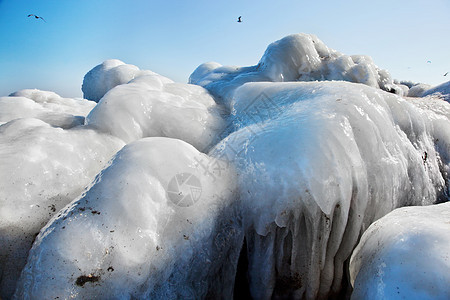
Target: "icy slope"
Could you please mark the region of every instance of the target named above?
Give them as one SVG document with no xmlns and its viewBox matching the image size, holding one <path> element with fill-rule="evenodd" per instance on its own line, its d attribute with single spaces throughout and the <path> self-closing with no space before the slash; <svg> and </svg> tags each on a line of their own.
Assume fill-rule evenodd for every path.
<svg viewBox="0 0 450 300">
<path fill-rule="evenodd" d="M 441 97 L 448 102 L 450 102 L 450 81 L 449 81 L 447 82 L 446 82 L 434 87 L 427 90 L 421 95 L 425 96 L 432 95 L 434 94 L 437 95 Z"/>
<path fill-rule="evenodd" d="M 99 298 L 104 299 L 189 299 L 211 297 L 231 298 L 239 250 L 243 235 L 232 192 L 235 188 L 232 169 L 219 173 L 205 173 L 199 162 L 209 163 L 212 159 L 185 142 L 166 138 L 148 138 L 129 144 L 117 153 L 110 166 L 97 176 L 95 183 L 84 196 L 67 207 L 42 230 L 30 253 L 29 260 L 18 286 L 17 298 L 36 299 L 74 298 L 85 299 Z M 194 194 L 189 188 L 197 188 Z"/>
<path fill-rule="evenodd" d="M 350 272 L 354 289 L 351 299 L 450 299 L 449 285 L 450 281 L 450 202 L 433 206 L 400 208 L 390 213 L 370 226 L 363 236 L 351 259 Z"/>
<path fill-rule="evenodd" d="M 450 140 L 450 123 L 447 116 L 425 111 L 395 95 L 363 85 L 340 82 L 318 82 L 314 83 L 247 83 L 235 91 L 232 106 L 234 127 L 238 128 L 211 151 L 211 155 L 234 162 L 237 168 L 241 199 L 245 213 L 246 235 L 249 260 L 248 272 L 252 296 L 258 299 L 267 299 L 275 296 L 313 299 L 325 297 L 340 290 L 344 267 L 359 236 L 373 221 L 400 206 L 430 204 L 447 194 Z M 427 157 L 425 163 L 422 157 L 426 151 Z"/>
</svg>

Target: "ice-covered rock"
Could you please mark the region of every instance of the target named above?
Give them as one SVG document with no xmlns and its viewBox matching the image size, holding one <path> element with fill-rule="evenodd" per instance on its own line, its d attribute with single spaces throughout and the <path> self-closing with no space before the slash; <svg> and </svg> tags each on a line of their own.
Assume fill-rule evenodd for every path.
<svg viewBox="0 0 450 300">
<path fill-rule="evenodd" d="M 67 206 L 42 229 L 31 251 L 16 293 L 17 298 L 79 297 L 84 298 L 228 298 L 252 295 L 256 299 L 283 298 L 322 298 L 341 295 L 348 262 L 361 234 L 375 221 L 399 206 L 431 204 L 448 197 L 450 164 L 450 104 L 436 98 L 402 98 L 389 92 L 404 93 L 409 85 L 393 83 L 388 73 L 375 66 L 370 58 L 363 56 L 346 56 L 328 48 L 314 36 L 300 34 L 287 37 L 270 45 L 258 65 L 247 67 L 228 67 L 210 62 L 199 66 L 190 77 L 191 84 L 178 84 L 150 71 L 143 71 L 118 61 L 108 61 L 86 74 L 84 89 L 100 100 L 86 118 L 86 125 L 64 130 L 35 119 L 19 119 L 0 126 L 0 135 L 11 129 L 0 148 L 12 162 L 23 160 L 27 163 L 11 168 L 21 176 L 29 169 L 31 178 L 45 186 L 42 165 L 63 192 L 78 190 L 60 204 L 79 193 L 82 185 L 72 186 L 66 181 L 89 173 L 82 181 L 103 168 L 90 167 L 94 155 L 107 156 L 129 142 L 115 157 L 110 166 L 102 171 L 87 192 Z M 13 179 L 5 183 L 5 201 L 11 211 L 1 210 L 15 224 L 20 224 L 15 215 L 29 217 L 28 200 L 15 213 L 8 199 L 15 193 Z M 13 139 L 15 127 L 31 129 L 21 134 L 34 139 Z M 45 196 L 42 202 L 54 214 L 50 198 Z M 31 192 L 30 199 L 38 199 L 40 189 Z M 29 233 L 37 228 L 24 223 Z M 64 174 L 62 183 L 57 181 L 58 174 Z M 42 146 L 32 149 L 27 142 Z M 60 192 L 50 185 L 49 190 Z"/>
<path fill-rule="evenodd" d="M 137 77 L 128 83 L 116 87 L 108 92 L 86 118 L 86 124 L 92 126 L 101 131 L 118 137 L 127 143 L 146 137 L 161 136 L 181 139 L 193 145 L 200 151 L 204 151 L 214 143 L 219 132 L 223 130 L 224 122 L 221 116 L 222 110 L 204 88 L 195 85 L 167 82 L 164 77 L 156 74 Z"/>
<path fill-rule="evenodd" d="M 235 176 L 231 168 L 220 172 L 207 173 L 199 162 L 205 164 L 214 163 L 215 159 L 199 152 L 192 146 L 179 140 L 164 138 L 147 138 L 127 145 L 116 155 L 110 166 L 97 176 L 95 183 L 85 195 L 68 206 L 41 231 L 30 253 L 28 262 L 19 282 L 15 298 L 22 299 L 88 298 L 115 299 L 173 299 L 232 298 L 234 275 L 243 235 L 239 214 L 233 195 Z"/>
<path fill-rule="evenodd" d="M 372 224 L 362 237 L 360 242 L 352 256 L 350 264 L 350 272 L 352 283 L 354 287 L 352 299 L 450 299 L 450 293 L 449 287 L 450 277 L 450 202 L 442 204 L 424 207 L 407 207 L 398 209 L 394 211 Z"/>
<path fill-rule="evenodd" d="M 434 87 L 427 90 L 421 96 L 436 95 L 444 99 L 445 101 L 450 102 L 450 81 L 446 82 Z"/>
<path fill-rule="evenodd" d="M 85 117 L 95 105 L 95 102 L 82 99 L 63 98 L 53 92 L 37 90 L 38 89 L 27 89 L 13 93 L 8 97 L 0 97 L 0 122 L 5 123 L 18 118 L 34 118 L 39 119 L 53 126 L 66 129 L 83 124 Z"/>
<path fill-rule="evenodd" d="M 235 89 L 246 82 L 269 81 L 275 82 L 298 81 L 315 81 L 336 80 L 360 83 L 402 95 L 406 92 L 403 88 L 394 83 L 388 71 L 378 68 L 374 63 L 371 57 L 362 55 L 354 55 L 350 56 L 342 54 L 328 47 L 314 35 L 304 34 L 292 34 L 269 45 L 257 66 L 247 67 L 224 67 L 216 63 L 207 63 L 199 66 L 190 77 L 189 82 L 203 86 L 212 92 L 216 97 L 220 97 L 227 105 L 231 100 Z"/>
<path fill-rule="evenodd" d="M 31 118 L 19 118 L 0 126 L 0 175 L 2 179 L 0 185 L 0 298 L 8 299 L 14 291 L 15 284 L 24 265 L 30 248 L 37 233 L 57 211 L 82 193 L 83 189 L 93 180 L 95 176 L 107 163 L 112 156 L 124 144 L 119 139 L 85 128 L 76 127 L 70 130 L 54 127 L 40 120 Z"/>
<path fill-rule="evenodd" d="M 343 82 L 322 82 L 298 83 L 248 83 L 237 89 L 232 104 L 234 132 L 215 147 L 210 154 L 234 163 L 237 168 L 246 227 L 249 284 L 252 296 L 257 299 L 268 299 L 272 297 L 306 298 L 310 299 L 327 297 L 340 292 L 345 264 L 360 235 L 373 221 L 400 206 L 433 204 L 438 198 L 447 196 L 448 174 L 450 163 L 450 122 L 447 116 L 424 110 L 400 97 L 368 86 Z"/>
<path fill-rule="evenodd" d="M 98 65 L 92 69 L 85 75 L 82 86 L 83 96 L 85 98 L 97 102 L 111 89 L 116 86 L 127 83 L 136 77 L 146 75 L 154 75 L 154 72 L 146 70 L 140 70 L 137 66 L 126 64 L 119 60 L 115 59 L 111 59 L 103 62 L 102 64 Z M 167 78 L 163 79 L 168 82 L 172 81 Z"/>
</svg>

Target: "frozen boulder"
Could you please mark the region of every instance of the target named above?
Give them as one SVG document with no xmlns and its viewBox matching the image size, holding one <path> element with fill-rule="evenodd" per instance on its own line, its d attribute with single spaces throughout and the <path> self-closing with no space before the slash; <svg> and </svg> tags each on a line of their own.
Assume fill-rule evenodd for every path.
<svg viewBox="0 0 450 300">
<path fill-rule="evenodd" d="M 316 299 L 337 296 L 341 292 L 345 266 L 360 235 L 372 222 L 400 206 L 431 204 L 448 196 L 448 172 L 450 164 L 450 122 L 447 116 L 421 108 L 398 96 L 364 85 L 341 82 L 297 82 L 293 83 L 248 83 L 238 88 L 234 95 L 231 133 L 209 153 L 237 167 L 238 183 L 244 214 L 245 233 L 248 262 L 247 274 L 251 295 L 257 299 L 269 299 L 273 297 Z"/>
<path fill-rule="evenodd" d="M 16 282 L 25 263 L 27 256 L 35 237 L 41 228 L 63 207 L 81 194 L 116 151 L 123 147 L 123 142 L 116 138 L 102 134 L 92 130 L 78 127 L 68 130 L 52 126 L 38 119 L 26 118 L 21 118 L 6 123 L 0 126 L 0 174 L 2 179 L 0 185 L 0 298 L 8 300 L 14 291 Z"/>
<path fill-rule="evenodd" d="M 450 202 L 432 206 L 399 208 L 372 224 L 362 237 L 351 258 L 350 267 L 351 280 L 354 287 L 352 299 L 450 299 L 450 293 L 449 287 L 450 279 Z"/>
<path fill-rule="evenodd" d="M 179 140 L 164 138 L 147 138 L 127 145 L 116 155 L 110 166 L 99 174 L 91 188 L 79 199 L 73 202 L 57 215 L 40 233 L 30 253 L 28 262 L 22 274 L 15 297 L 21 299 L 89 298 L 116 299 L 177 299 L 232 298 L 235 269 L 243 236 L 243 232 L 233 192 L 235 188 L 234 175 L 231 168 L 220 172 L 207 173 L 199 162 L 206 164 L 214 163 L 215 159 L 199 152 L 192 146 Z"/>
<path fill-rule="evenodd" d="M 156 73 L 145 70 L 141 70 L 137 67 L 133 65 L 123 63 L 122 61 L 115 59 L 111 59 L 103 62 L 102 64 L 98 65 L 92 69 L 85 75 L 82 86 L 83 96 L 85 98 L 97 102 L 111 89 L 117 85 L 124 84 L 137 77 L 144 75 L 152 75 Z M 171 82 L 170 79 L 165 78 L 165 81 Z"/>
<path fill-rule="evenodd" d="M 194 85 L 169 82 L 165 82 L 164 77 L 156 74 L 138 77 L 127 84 L 120 85 L 108 92 L 86 118 L 86 124 L 92 126 L 101 131 L 118 137 L 127 143 L 146 137 L 160 136 L 181 139 L 193 145 L 200 151 L 204 151 L 217 142 L 216 137 L 223 128 L 222 109 L 204 88 Z"/>
<path fill-rule="evenodd" d="M 247 82 L 271 81 L 275 82 L 298 81 L 346 81 L 363 84 L 401 95 L 405 94 L 405 89 L 394 83 L 388 71 L 378 68 L 370 56 L 356 55 L 349 56 L 327 47 L 323 42 L 314 35 L 306 34 L 294 34 L 283 38 L 269 45 L 259 62 L 256 66 L 242 68 L 238 67 L 225 67 L 215 63 L 207 63 L 199 66 L 190 77 L 190 82 L 206 87 L 212 94 L 222 99 L 226 105 L 231 102 L 235 89 Z"/>
</svg>

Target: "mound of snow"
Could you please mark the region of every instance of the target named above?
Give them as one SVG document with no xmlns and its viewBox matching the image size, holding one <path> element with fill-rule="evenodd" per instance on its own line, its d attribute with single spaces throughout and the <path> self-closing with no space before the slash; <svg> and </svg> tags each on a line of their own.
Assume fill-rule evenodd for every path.
<svg viewBox="0 0 450 300">
<path fill-rule="evenodd" d="M 424 92 L 422 96 L 435 95 L 437 95 L 445 100 L 445 101 L 450 102 L 450 81 L 449 81 L 429 89 Z"/>
<path fill-rule="evenodd" d="M 116 86 L 127 83 L 136 77 L 146 75 L 153 75 L 156 73 L 146 70 L 141 70 L 137 67 L 133 65 L 123 63 L 122 61 L 116 59 L 107 60 L 90 70 L 85 76 L 83 81 L 82 88 L 84 98 L 90 100 L 97 102 L 111 89 Z M 170 82 L 170 79 L 165 78 L 165 81 Z"/>
<path fill-rule="evenodd" d="M 351 299 L 450 299 L 449 285 L 450 281 L 450 202 L 438 205 L 423 207 L 408 207 L 397 209 L 371 225 L 362 237 L 360 242 L 352 256 L 350 266 L 351 279 L 354 289 Z"/>
<path fill-rule="evenodd" d="M 161 136 L 181 139 L 193 145 L 202 152 L 214 143 L 219 132 L 223 130 L 224 122 L 221 116 L 221 110 L 214 100 L 204 88 L 195 85 L 167 82 L 164 77 L 155 74 L 141 76 L 125 84 L 116 87 L 108 92 L 86 118 L 86 124 L 92 126 L 101 131 L 118 137 L 127 143 L 146 137 Z"/>
<path fill-rule="evenodd" d="M 18 118 L 34 118 L 39 119 L 53 126 L 66 129 L 84 124 L 84 118 L 92 109 L 95 105 L 95 102 L 78 99 L 63 98 L 53 92 L 43 91 L 35 89 L 28 89 L 14 92 L 8 97 L 0 97 L 0 122 L 5 123 Z"/>
<path fill-rule="evenodd" d="M 296 81 L 323 81 L 335 80 L 359 83 L 403 95 L 407 90 L 394 83 L 388 71 L 380 69 L 375 65 L 371 57 L 360 55 L 347 56 L 328 47 L 314 35 L 304 34 L 293 34 L 269 45 L 257 66 L 243 68 L 237 67 L 224 67 L 216 63 L 207 63 L 199 66 L 190 77 L 189 82 L 203 86 L 212 92 L 215 96 L 223 98 L 227 104 L 231 101 L 233 90 L 246 82 L 269 81 L 275 82 Z"/>
<path fill-rule="evenodd" d="M 234 131 L 213 149 L 210 154 L 236 164 L 245 218 L 248 255 L 248 275 L 252 297 L 259 299 L 279 297 L 315 299 L 326 297 L 340 291 L 345 261 L 349 258 L 359 236 L 373 221 L 399 206 L 431 204 L 447 193 L 450 143 L 450 120 L 445 116 L 425 111 L 397 96 L 371 87 L 343 82 L 327 82 L 299 83 L 248 83 L 237 89 L 232 104 Z M 437 140 L 443 143 L 440 148 L 434 145 Z M 422 157 L 426 151 L 427 157 L 425 164 Z"/>
<path fill-rule="evenodd" d="M 199 162 L 210 163 L 213 159 L 199 152 L 192 146 L 179 140 L 164 138 L 147 138 L 127 145 L 116 155 L 110 166 L 97 177 L 95 183 L 85 195 L 68 206 L 41 231 L 30 253 L 28 263 L 21 277 L 16 294 L 16 298 L 51 299 L 59 298 L 148 299 L 196 299 L 208 297 L 219 298 L 231 298 L 235 269 L 243 236 L 237 212 L 233 207 L 234 174 L 231 169 L 218 173 L 205 173 Z"/>
</svg>

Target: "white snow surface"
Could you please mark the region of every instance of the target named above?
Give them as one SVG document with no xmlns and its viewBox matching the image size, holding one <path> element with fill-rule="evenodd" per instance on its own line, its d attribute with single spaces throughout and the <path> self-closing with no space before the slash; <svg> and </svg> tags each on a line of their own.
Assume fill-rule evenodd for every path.
<svg viewBox="0 0 450 300">
<path fill-rule="evenodd" d="M 436 95 L 444 99 L 445 101 L 450 102 L 450 81 L 446 82 L 434 87 L 427 90 L 421 96 Z"/>
<path fill-rule="evenodd" d="M 450 281 L 450 202 L 424 207 L 406 207 L 395 210 L 371 225 L 362 237 L 360 242 L 352 256 L 350 264 L 350 270 L 351 278 L 354 289 L 351 299 L 450 299 L 449 285 Z"/>
<path fill-rule="evenodd" d="M 232 298 L 240 250 L 248 259 L 247 279 L 251 295 L 256 299 L 283 298 L 325 298 L 341 292 L 345 266 L 362 233 L 375 221 L 400 206 L 428 205 L 448 198 L 450 162 L 450 104 L 436 98 L 403 98 L 390 92 L 405 93 L 407 85 L 393 83 L 388 73 L 375 66 L 369 57 L 348 57 L 328 48 L 313 35 L 298 34 L 287 37 L 270 45 L 258 65 L 249 67 L 225 67 L 213 62 L 200 65 L 190 77 L 190 84 L 179 84 L 150 71 L 144 71 L 116 60 L 106 61 L 85 75 L 83 86 L 85 97 L 99 102 L 86 117 L 84 125 L 67 129 L 52 125 L 36 117 L 12 120 L 0 126 L 0 159 L 7 168 L 1 170 L 6 181 L 0 186 L 1 242 L 13 247 L 0 255 L 0 297 L 10 299 L 34 235 L 41 227 L 15 291 L 16 299 L 79 298 L 145 299 L 152 298 Z"/>
</svg>

